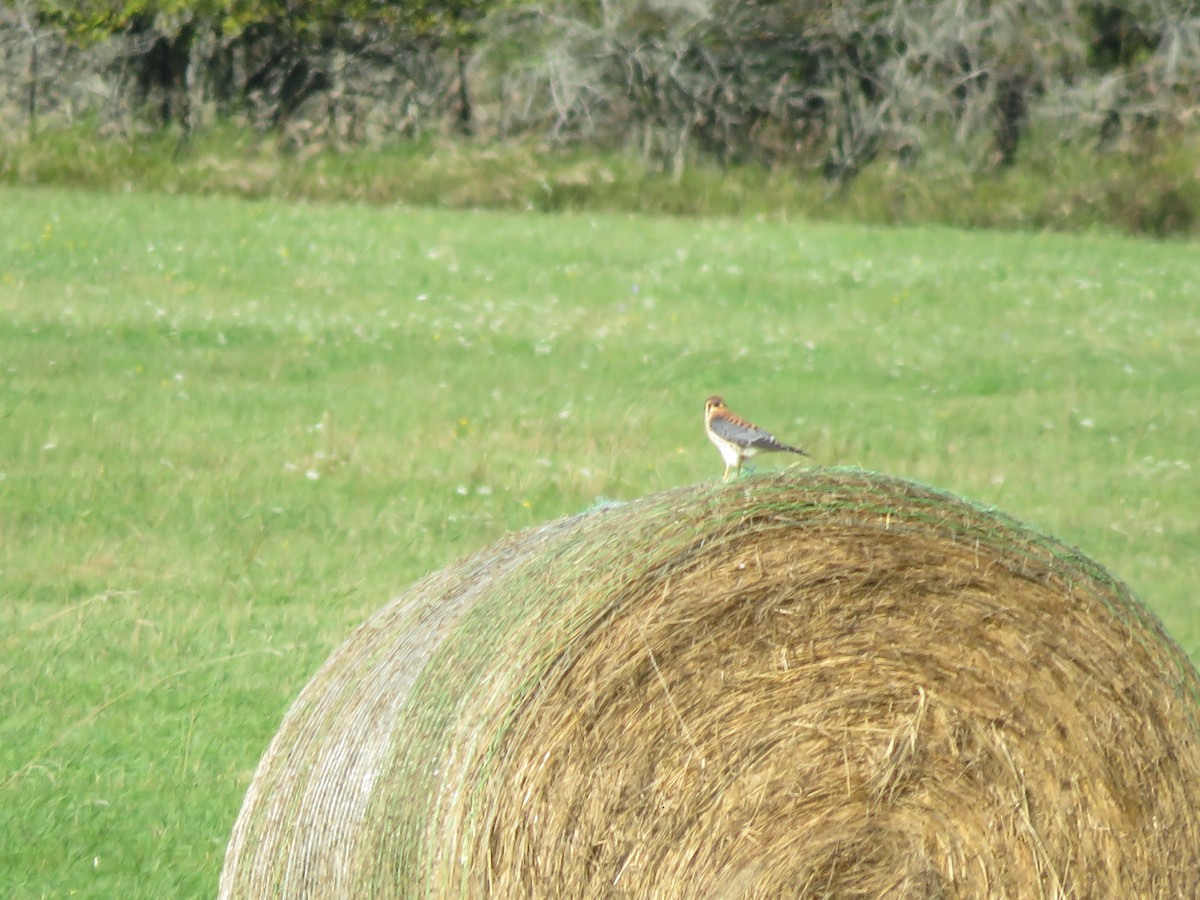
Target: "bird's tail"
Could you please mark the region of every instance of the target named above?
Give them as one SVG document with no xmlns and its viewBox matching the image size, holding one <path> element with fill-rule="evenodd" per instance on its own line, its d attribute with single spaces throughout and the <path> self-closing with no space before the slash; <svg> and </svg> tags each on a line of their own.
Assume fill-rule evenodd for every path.
<svg viewBox="0 0 1200 900">
<path fill-rule="evenodd" d="M 785 444 L 772 437 L 757 441 L 752 445 L 761 449 L 779 452 L 789 452 L 812 458 L 806 451 L 800 448 Z"/>
</svg>

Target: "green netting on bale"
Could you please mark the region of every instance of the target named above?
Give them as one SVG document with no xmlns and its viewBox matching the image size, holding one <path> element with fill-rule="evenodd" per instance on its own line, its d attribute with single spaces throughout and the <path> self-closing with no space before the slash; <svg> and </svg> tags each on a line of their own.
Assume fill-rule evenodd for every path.
<svg viewBox="0 0 1200 900">
<path fill-rule="evenodd" d="M 514 535 L 419 582 L 361 626 L 305 687 L 260 763 L 230 840 L 221 886 L 222 897 L 551 897 L 984 896 L 1191 896 L 1200 884 L 1200 676 L 1146 608 L 1117 580 L 1077 551 L 1004 515 L 917 484 L 859 471 L 808 469 L 721 485 L 703 484 L 595 510 Z"/>
</svg>

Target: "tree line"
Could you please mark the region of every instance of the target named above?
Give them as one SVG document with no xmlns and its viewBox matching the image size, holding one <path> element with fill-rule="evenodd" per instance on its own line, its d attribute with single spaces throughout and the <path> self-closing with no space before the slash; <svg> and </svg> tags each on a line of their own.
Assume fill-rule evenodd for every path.
<svg viewBox="0 0 1200 900">
<path fill-rule="evenodd" d="M 678 170 L 692 157 L 804 166 L 844 182 L 881 155 L 904 163 L 934 144 L 953 146 L 983 166 L 1009 166 L 1038 127 L 1064 139 L 1084 139 L 1099 148 L 1137 149 L 1148 141 L 1195 130 L 1200 119 L 1200 8 L 1194 0 L 388 0 L 87 0 L 6 0 L 0 15 L 0 120 L 35 130 L 43 123 L 86 116 L 110 130 L 171 126 L 186 131 L 225 119 L 280 133 L 298 144 L 379 142 L 449 129 L 487 139 L 528 136 L 557 143 L 636 148 L 653 163 Z"/>
</svg>

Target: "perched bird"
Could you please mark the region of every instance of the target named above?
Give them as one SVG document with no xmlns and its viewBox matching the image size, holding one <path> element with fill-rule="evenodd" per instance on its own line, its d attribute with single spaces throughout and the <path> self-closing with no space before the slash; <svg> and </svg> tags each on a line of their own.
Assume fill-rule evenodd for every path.
<svg viewBox="0 0 1200 900">
<path fill-rule="evenodd" d="M 711 396 L 705 402 L 705 429 L 708 437 L 717 448 L 726 464 L 724 480 L 729 480 L 730 469 L 735 467 L 735 474 L 739 474 L 743 460 L 762 452 L 788 452 L 809 456 L 803 449 L 783 444 L 770 433 L 733 414 L 720 396 Z"/>
</svg>

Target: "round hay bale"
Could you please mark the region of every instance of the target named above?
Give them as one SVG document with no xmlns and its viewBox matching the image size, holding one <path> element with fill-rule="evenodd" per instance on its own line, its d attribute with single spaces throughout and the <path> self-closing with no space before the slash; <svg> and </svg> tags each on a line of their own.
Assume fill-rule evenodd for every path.
<svg viewBox="0 0 1200 900">
<path fill-rule="evenodd" d="M 1200 676 L 1129 589 L 1076 551 L 1005 516 L 922 486 L 858 471 L 802 470 L 723 485 L 697 485 L 579 515 L 517 534 L 422 581 L 362 625 L 328 660 L 298 698 L 258 767 L 231 837 L 220 887 L 221 897 L 931 897 L 1195 896 L 1200 882 Z"/>
</svg>

